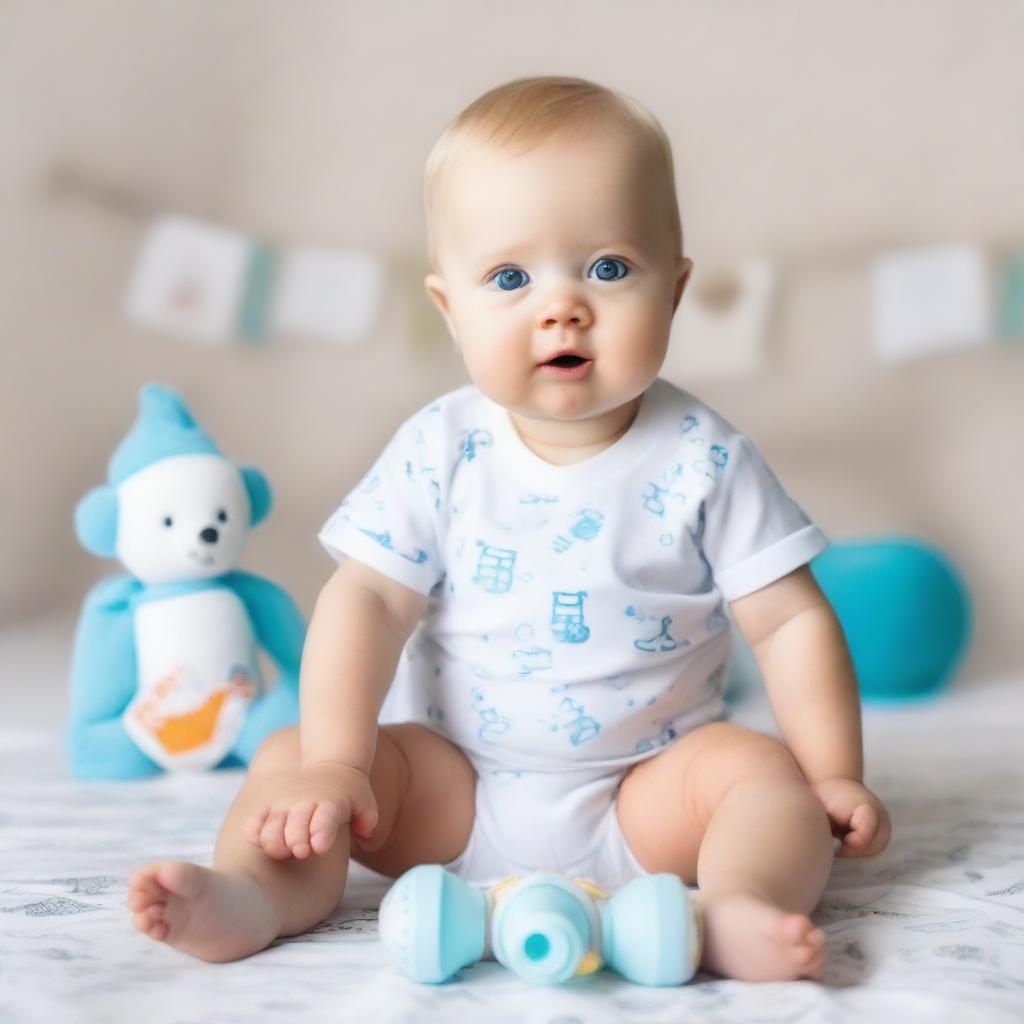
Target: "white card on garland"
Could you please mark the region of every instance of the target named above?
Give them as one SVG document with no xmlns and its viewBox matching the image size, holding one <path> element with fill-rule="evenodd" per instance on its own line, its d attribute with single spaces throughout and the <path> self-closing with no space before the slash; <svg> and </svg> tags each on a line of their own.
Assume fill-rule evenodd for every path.
<svg viewBox="0 0 1024 1024">
<path fill-rule="evenodd" d="M 989 274 L 983 254 L 976 246 L 964 244 L 922 247 L 893 252 L 878 258 L 873 269 L 875 350 L 881 358 L 892 361 L 909 359 L 947 350 L 979 347 L 988 341 L 992 333 L 991 301 Z"/>
<path fill-rule="evenodd" d="M 367 341 L 381 309 L 386 278 L 383 260 L 367 252 L 352 250 L 304 247 L 288 250 L 281 267 L 271 314 L 274 331 L 317 337 L 325 341 L 351 345 Z"/>
<path fill-rule="evenodd" d="M 134 321 L 146 327 L 212 344 L 227 344 L 233 340 L 252 247 L 252 241 L 236 232 L 181 216 L 165 216 L 154 221 L 147 232 L 125 301 L 125 312 Z"/>
</svg>

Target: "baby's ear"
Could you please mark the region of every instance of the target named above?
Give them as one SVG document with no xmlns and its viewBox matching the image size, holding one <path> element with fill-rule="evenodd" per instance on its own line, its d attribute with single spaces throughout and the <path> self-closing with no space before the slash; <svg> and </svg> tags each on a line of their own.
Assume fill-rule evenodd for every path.
<svg viewBox="0 0 1024 1024">
<path fill-rule="evenodd" d="M 440 275 L 432 273 L 425 276 L 424 283 L 425 289 L 436 307 L 445 321 L 450 335 L 457 349 L 458 343 L 453 322 L 451 318 L 447 284 Z"/>
<path fill-rule="evenodd" d="M 677 309 L 682 296 L 691 274 L 693 266 L 692 260 L 682 256 L 679 263 L 674 295 L 673 314 Z"/>
</svg>

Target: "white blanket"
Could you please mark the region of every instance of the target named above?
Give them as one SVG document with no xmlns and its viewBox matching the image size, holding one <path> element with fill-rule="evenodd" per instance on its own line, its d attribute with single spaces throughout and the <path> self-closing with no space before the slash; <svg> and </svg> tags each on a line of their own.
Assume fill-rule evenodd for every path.
<svg viewBox="0 0 1024 1024">
<path fill-rule="evenodd" d="M 0 632 L 3 716 L 0 720 L 0 1020 L 5 1024 L 73 1022 L 184 1024 L 442 1021 L 571 1024 L 683 1022 L 897 1021 L 901 1022 L 1024 1022 L 1024 686 L 1018 681 L 964 683 L 938 700 L 901 710 L 868 708 L 864 719 L 869 783 L 890 807 L 895 833 L 889 849 L 876 859 L 838 861 L 814 919 L 826 930 L 830 959 L 824 982 L 748 984 L 701 975 L 683 989 L 659 990 L 633 986 L 606 972 L 556 988 L 531 987 L 491 962 L 475 966 L 444 987 L 419 986 L 393 971 L 377 940 L 376 907 L 387 882 L 356 867 L 341 908 L 319 927 L 236 964 L 207 965 L 135 933 L 123 904 L 129 872 L 152 859 L 182 858 L 208 864 L 216 829 L 240 782 L 241 773 L 165 776 L 137 783 L 74 784 L 64 776 L 59 730 L 64 698 L 68 623 L 63 619 Z M 739 707 L 736 721 L 771 731 L 768 709 L 760 696 Z"/>
</svg>

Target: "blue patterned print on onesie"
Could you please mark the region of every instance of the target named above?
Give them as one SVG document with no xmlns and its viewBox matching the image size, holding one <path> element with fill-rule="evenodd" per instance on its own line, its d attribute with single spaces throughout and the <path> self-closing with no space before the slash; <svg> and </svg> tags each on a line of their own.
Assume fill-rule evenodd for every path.
<svg viewBox="0 0 1024 1024">
<path fill-rule="evenodd" d="M 513 658 L 517 663 L 519 676 L 529 676 L 534 672 L 542 671 L 550 669 L 552 664 L 551 650 L 534 645 L 529 647 L 516 650 L 511 653 Z"/>
<path fill-rule="evenodd" d="M 583 600 L 587 595 L 587 591 L 567 592 L 554 591 L 553 596 L 553 603 L 551 621 L 551 629 L 556 640 L 566 643 L 583 643 L 589 638 L 590 628 L 584 624 L 583 607 Z"/>
<path fill-rule="evenodd" d="M 478 715 L 481 723 L 478 734 L 481 740 L 492 741 L 497 737 L 509 731 L 511 720 L 500 714 L 494 706 L 484 707 L 485 696 L 481 688 L 475 687 L 470 691 L 473 699 L 471 707 Z"/>
<path fill-rule="evenodd" d="M 661 495 L 667 494 L 667 488 L 661 487 L 652 481 L 649 481 L 641 495 L 643 507 L 647 511 L 659 517 L 663 517 L 665 513 L 665 505 Z"/>
<path fill-rule="evenodd" d="M 472 578 L 472 582 L 478 584 L 486 591 L 492 593 L 505 593 L 511 589 L 513 582 L 513 570 L 517 555 L 517 550 L 492 546 L 479 539 L 476 544 L 481 550 L 477 564 L 476 573 Z"/>
<path fill-rule="evenodd" d="M 659 746 L 664 747 L 677 738 L 678 734 L 674 726 L 674 720 L 664 724 L 659 733 L 653 736 L 644 738 L 637 742 L 635 749 L 637 753 L 645 753 Z"/>
<path fill-rule="evenodd" d="M 713 481 L 717 480 L 728 463 L 729 454 L 726 448 L 717 444 L 711 446 L 708 458 L 697 460 L 693 463 L 693 469 Z"/>
<path fill-rule="evenodd" d="M 631 677 L 618 673 L 607 677 L 600 681 L 617 690 L 621 690 L 629 686 L 632 681 Z"/>
<path fill-rule="evenodd" d="M 669 495 L 672 502 L 683 503 L 688 499 L 686 493 L 677 489 L 678 482 L 684 474 L 685 468 L 682 463 L 677 462 L 663 469 L 660 476 L 660 484 L 650 480 L 641 494 L 642 504 L 645 510 L 658 517 L 664 517 L 667 509 L 665 495 Z"/>
<path fill-rule="evenodd" d="M 634 646 L 639 650 L 647 652 L 662 652 L 674 650 L 681 643 L 669 634 L 668 627 L 672 620 L 670 616 L 662 616 L 660 631 L 653 637 L 634 641 Z M 684 645 L 688 645 L 688 641 L 684 639 L 680 642 Z"/>
<path fill-rule="evenodd" d="M 678 640 L 670 635 L 668 628 L 672 621 L 671 616 L 663 615 L 660 619 L 659 631 L 653 635 L 634 640 L 634 646 L 639 650 L 649 653 L 674 650 L 679 646 L 689 646 L 689 641 L 684 638 Z M 655 620 L 653 616 L 646 614 L 642 610 L 630 605 L 625 610 L 625 616 L 636 619 L 638 627 L 641 623 L 648 622 L 653 623 Z"/>
<path fill-rule="evenodd" d="M 683 419 L 680 425 L 680 435 L 688 438 L 690 444 L 704 444 L 706 439 L 698 433 L 700 424 L 698 418 L 692 415 L 686 415 Z"/>
<path fill-rule="evenodd" d="M 600 531 L 605 516 L 598 510 L 583 507 L 577 514 L 577 519 L 569 528 L 571 538 L 561 534 L 557 535 L 552 543 L 553 549 L 559 553 L 563 553 L 571 547 L 575 539 L 589 541 L 595 538 Z"/>
<path fill-rule="evenodd" d="M 598 721 L 586 714 L 584 706 L 568 697 L 564 697 L 559 706 L 558 724 L 552 726 L 552 731 L 563 730 L 567 732 L 571 743 L 576 747 L 598 736 L 601 727 Z"/>
<path fill-rule="evenodd" d="M 384 531 L 379 533 L 367 528 L 359 527 L 360 531 L 369 536 L 374 540 L 382 547 L 394 551 L 402 557 L 417 564 L 428 561 L 428 555 L 423 549 L 415 548 L 411 554 L 396 550 L 389 531 Z"/>
<path fill-rule="evenodd" d="M 480 428 L 474 428 L 465 432 L 459 447 L 460 455 L 456 465 L 464 458 L 467 462 L 472 461 L 477 457 L 478 449 L 493 447 L 494 441 L 493 436 L 490 431 Z"/>
</svg>

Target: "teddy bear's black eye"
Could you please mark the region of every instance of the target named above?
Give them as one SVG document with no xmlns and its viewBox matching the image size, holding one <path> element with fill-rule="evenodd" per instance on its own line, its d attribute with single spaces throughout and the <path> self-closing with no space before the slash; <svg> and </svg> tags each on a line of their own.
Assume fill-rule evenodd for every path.
<svg viewBox="0 0 1024 1024">
<path fill-rule="evenodd" d="M 163 526 L 170 528 L 173 524 L 173 520 L 171 516 L 165 516 L 163 519 Z"/>
<path fill-rule="evenodd" d="M 228 518 L 228 513 L 223 509 L 219 509 L 216 517 L 219 522 L 223 523 L 227 522 Z"/>
</svg>

